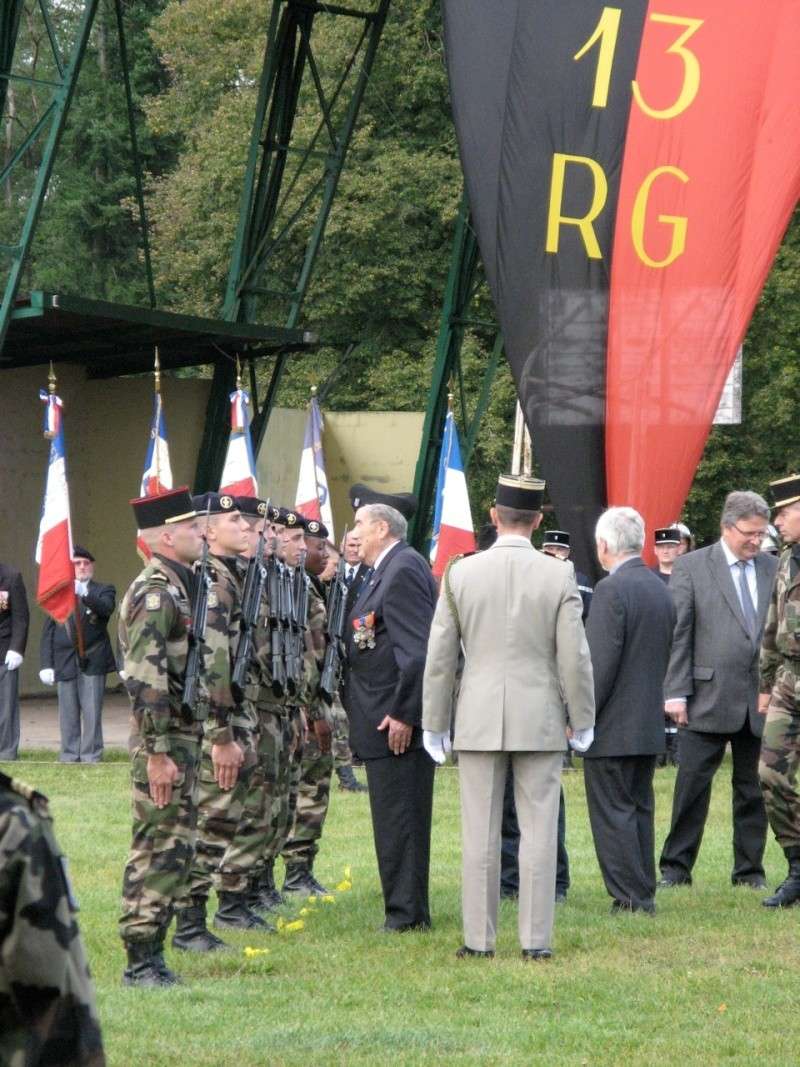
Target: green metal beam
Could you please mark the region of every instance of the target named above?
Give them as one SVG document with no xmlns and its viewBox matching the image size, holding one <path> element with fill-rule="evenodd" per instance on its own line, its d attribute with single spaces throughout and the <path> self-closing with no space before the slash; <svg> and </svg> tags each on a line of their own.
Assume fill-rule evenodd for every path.
<svg viewBox="0 0 800 1067">
<path fill-rule="evenodd" d="M 73 96 L 99 0 L 85 0 L 84 6 L 66 63 L 61 67 L 61 50 L 50 23 L 47 28 L 56 66 L 63 71 L 63 77 L 53 90 L 52 98 L 46 110 L 46 120 L 37 123 L 36 138 L 46 133 L 46 139 L 26 213 L 19 242 L 5 258 L 10 259 L 0 307 L 0 352 L 3 347 L 20 281 L 47 191 L 58 147 Z M 13 47 L 10 54 L 4 43 L 2 59 L 4 66 L 3 73 L 12 79 Z M 16 153 L 13 163 L 18 164 L 22 154 Z M 43 2 L 41 6 L 46 17 L 47 5 Z M 11 167 L 6 167 L 3 176 L 7 177 Z M 2 27 L 6 29 L 4 17 Z M 13 21 L 13 9 L 10 14 Z"/>
</svg>

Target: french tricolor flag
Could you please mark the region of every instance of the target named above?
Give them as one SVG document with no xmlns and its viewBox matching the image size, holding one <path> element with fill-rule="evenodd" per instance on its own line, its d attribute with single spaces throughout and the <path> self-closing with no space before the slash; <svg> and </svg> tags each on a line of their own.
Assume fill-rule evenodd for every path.
<svg viewBox="0 0 800 1067">
<path fill-rule="evenodd" d="M 245 390 L 238 388 L 230 394 L 231 410 L 231 430 L 219 492 L 231 495 L 258 496 L 258 486 L 255 461 L 251 442 L 248 407 L 250 403 L 249 396 Z"/>
<path fill-rule="evenodd" d="M 74 611 L 76 603 L 75 599 L 73 554 L 68 488 L 66 472 L 62 409 L 62 399 L 41 389 L 39 398 L 46 404 L 44 426 L 45 437 L 51 440 L 45 494 L 35 558 L 39 568 L 37 592 L 37 603 L 57 622 L 64 623 Z"/>
<path fill-rule="evenodd" d="M 324 425 L 320 407 L 316 398 L 312 396 L 306 427 L 296 495 L 295 509 L 307 518 L 319 520 L 327 527 L 331 539 L 333 539 L 333 519 L 326 473 L 322 440 Z"/>
<path fill-rule="evenodd" d="M 154 395 L 154 408 L 139 497 L 155 496 L 173 489 L 173 481 L 162 399 L 160 393 Z M 149 548 L 137 533 L 137 550 L 142 559 L 146 562 L 150 559 L 152 554 Z"/>
<path fill-rule="evenodd" d="M 435 577 L 441 577 L 450 559 L 456 555 L 475 551 L 476 546 L 467 487 L 460 452 L 458 434 L 453 413 L 449 411 L 447 415 L 439 464 L 435 502 L 433 530 L 429 555 Z"/>
</svg>

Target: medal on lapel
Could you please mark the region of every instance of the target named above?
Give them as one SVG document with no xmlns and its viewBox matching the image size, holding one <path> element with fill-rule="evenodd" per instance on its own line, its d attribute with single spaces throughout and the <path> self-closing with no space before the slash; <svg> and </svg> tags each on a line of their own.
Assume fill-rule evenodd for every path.
<svg viewBox="0 0 800 1067">
<path fill-rule="evenodd" d="M 375 648 L 375 628 L 376 618 L 374 612 L 370 612 L 365 615 L 359 616 L 353 619 L 354 637 L 355 643 L 360 650 Z"/>
<path fill-rule="evenodd" d="M 0 611 L 4 611 L 8 610 L 9 606 L 9 592 L 5 590 L 0 590 Z"/>
</svg>

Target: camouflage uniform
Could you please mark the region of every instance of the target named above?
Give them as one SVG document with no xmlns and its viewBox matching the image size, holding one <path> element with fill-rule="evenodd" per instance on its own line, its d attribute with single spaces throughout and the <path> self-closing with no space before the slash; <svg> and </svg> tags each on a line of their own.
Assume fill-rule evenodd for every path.
<svg viewBox="0 0 800 1067">
<path fill-rule="evenodd" d="M 332 750 L 323 755 L 313 729 L 313 722 L 323 719 L 333 728 L 333 713 L 318 694 L 320 675 L 318 657 L 320 648 L 324 650 L 326 627 L 326 614 L 324 598 L 312 581 L 309 590 L 308 638 L 305 659 L 305 677 L 304 700 L 309 728 L 300 765 L 296 805 L 291 831 L 282 849 L 282 856 L 287 866 L 287 878 L 291 877 L 289 867 L 301 867 L 309 872 L 313 866 L 328 809 L 334 760 Z"/>
<path fill-rule="evenodd" d="M 244 893 L 247 889 L 249 871 L 240 853 L 233 845 L 256 763 L 256 721 L 253 707 L 248 701 L 236 707 L 231 688 L 231 672 L 241 629 L 241 574 L 238 561 L 209 556 L 209 576 L 211 580 L 208 601 L 208 613 L 204 645 L 202 694 L 199 702 L 209 716 L 202 746 L 199 772 L 197 836 L 195 856 L 188 883 L 188 893 L 181 902 L 180 907 L 190 906 L 188 897 L 207 899 L 212 885 L 217 891 Z M 212 745 L 237 741 L 245 755 L 235 786 L 229 790 L 222 790 L 216 782 L 211 756 Z"/>
<path fill-rule="evenodd" d="M 191 609 L 189 592 L 192 575 L 189 569 L 156 554 L 126 592 L 120 611 L 119 640 L 126 686 L 132 705 L 131 739 L 133 808 L 133 840 L 123 879 L 123 909 L 119 931 L 125 944 L 152 942 L 162 945 L 175 902 L 184 890 L 194 851 L 196 827 L 196 776 L 202 726 L 181 711 Z M 178 767 L 179 775 L 173 786 L 171 803 L 159 810 L 150 797 L 147 770 L 148 755 L 166 752 Z"/>
<path fill-rule="evenodd" d="M 77 907 L 72 898 L 61 853 L 54 837 L 46 797 L 0 773 L 0 1062 L 8 1067 L 26 1067 L 31 1064 L 65 1067 L 102 1067 L 105 1061 L 91 978 L 75 917 Z"/>
<path fill-rule="evenodd" d="M 331 712 L 333 720 L 333 740 L 332 749 L 334 765 L 337 771 L 343 767 L 349 767 L 352 762 L 352 755 L 349 744 L 349 722 L 344 708 L 337 693 L 334 697 Z"/>
<path fill-rule="evenodd" d="M 771 694 L 763 735 L 759 771 L 765 803 L 771 826 L 779 843 L 789 855 L 789 849 L 800 859 L 800 796 L 797 779 L 800 762 L 800 543 L 783 550 L 766 620 L 761 653 L 761 691 Z"/>
</svg>

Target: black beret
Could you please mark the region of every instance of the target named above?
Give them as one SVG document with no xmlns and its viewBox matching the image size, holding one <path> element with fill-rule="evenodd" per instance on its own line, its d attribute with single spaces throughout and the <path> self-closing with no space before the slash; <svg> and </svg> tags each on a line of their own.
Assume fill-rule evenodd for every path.
<svg viewBox="0 0 800 1067">
<path fill-rule="evenodd" d="M 250 496 L 238 496 L 234 498 L 237 507 L 242 515 L 250 516 L 256 518 L 265 518 L 267 513 L 267 502 L 259 498 Z"/>
<path fill-rule="evenodd" d="M 681 544 L 683 537 L 681 530 L 677 527 L 668 527 L 654 530 L 654 542 L 656 546 L 664 544 Z"/>
<path fill-rule="evenodd" d="M 272 523 L 290 528 L 303 528 L 302 517 L 295 511 L 282 507 L 274 506 L 270 506 L 269 518 Z"/>
<path fill-rule="evenodd" d="M 184 486 L 165 493 L 131 500 L 131 502 L 139 529 L 157 528 L 161 526 L 195 518 L 196 514 L 188 487 Z"/>
<path fill-rule="evenodd" d="M 417 497 L 412 493 L 386 493 L 377 491 L 362 483 L 357 483 L 350 487 L 349 495 L 352 507 L 356 510 L 363 506 L 371 504 L 382 504 L 394 508 L 408 520 L 412 519 L 417 510 L 418 504 Z"/>
<path fill-rule="evenodd" d="M 793 474 L 784 478 L 770 482 L 770 499 L 772 510 L 777 510 L 800 500 L 800 475 Z"/>
<path fill-rule="evenodd" d="M 543 480 L 524 475 L 499 475 L 496 494 L 496 504 L 520 510 L 531 511 L 539 511 L 542 505 L 546 484 Z"/>
<path fill-rule="evenodd" d="M 237 498 L 229 494 L 214 492 L 207 492 L 192 497 L 192 502 L 196 512 L 200 515 L 206 514 L 211 515 L 230 513 L 238 510 Z"/>
<path fill-rule="evenodd" d="M 95 558 L 88 549 L 77 544 L 73 546 L 72 559 L 85 559 L 93 563 L 95 562 Z"/>
<path fill-rule="evenodd" d="M 314 537 L 327 540 L 329 537 L 329 532 L 325 524 L 318 520 L 303 517 L 303 524 L 308 534 Z"/>
<path fill-rule="evenodd" d="M 545 546 L 558 546 L 567 548 L 571 547 L 570 535 L 567 531 L 555 530 L 551 530 L 545 532 L 542 544 Z"/>
</svg>

